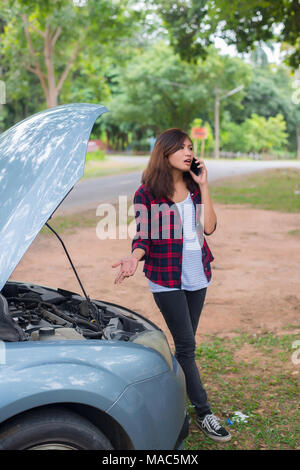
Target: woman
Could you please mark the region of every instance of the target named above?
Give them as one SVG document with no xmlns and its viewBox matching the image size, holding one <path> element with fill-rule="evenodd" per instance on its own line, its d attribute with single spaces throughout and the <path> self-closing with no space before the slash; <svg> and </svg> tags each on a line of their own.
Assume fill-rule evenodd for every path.
<svg viewBox="0 0 300 470">
<path fill-rule="evenodd" d="M 193 146 L 190 137 L 182 130 L 174 128 L 167 130 L 158 136 L 153 149 L 149 163 L 142 176 L 142 184 L 136 192 L 134 198 L 137 233 L 132 242 L 132 254 L 123 258 L 111 267 L 121 266 L 114 284 L 123 282 L 125 278 L 134 275 L 139 261 L 145 261 L 143 270 L 147 278 L 150 289 L 172 335 L 175 346 L 175 356 L 184 371 L 188 396 L 196 412 L 196 423 L 203 432 L 215 441 L 223 442 L 231 440 L 231 435 L 220 423 L 217 417 L 211 412 L 206 392 L 202 385 L 198 369 L 195 362 L 195 336 L 207 289 L 211 281 L 211 273 L 210 262 L 214 259 L 202 233 L 208 235 L 214 232 L 217 223 L 215 214 L 209 193 L 206 168 L 203 161 L 196 158 L 197 165 L 201 170 L 198 176 L 190 169 L 193 157 Z M 204 208 L 204 222 L 202 227 L 203 213 L 200 208 Z M 163 216 L 160 224 L 160 212 Z"/>
</svg>

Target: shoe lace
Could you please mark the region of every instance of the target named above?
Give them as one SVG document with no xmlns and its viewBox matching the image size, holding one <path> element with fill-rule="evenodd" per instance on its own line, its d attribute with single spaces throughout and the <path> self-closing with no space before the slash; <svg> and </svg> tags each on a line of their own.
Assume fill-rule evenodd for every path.
<svg viewBox="0 0 300 470">
<path fill-rule="evenodd" d="M 218 430 L 222 427 L 219 422 L 218 418 L 213 414 L 209 414 L 208 416 L 207 414 L 203 420 L 203 425 L 208 424 L 214 428 L 214 429 Z"/>
</svg>

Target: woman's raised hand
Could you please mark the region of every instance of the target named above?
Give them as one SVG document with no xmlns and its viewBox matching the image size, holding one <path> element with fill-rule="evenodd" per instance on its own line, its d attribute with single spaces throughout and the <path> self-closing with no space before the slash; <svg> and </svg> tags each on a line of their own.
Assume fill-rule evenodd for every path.
<svg viewBox="0 0 300 470">
<path fill-rule="evenodd" d="M 194 180 L 200 187 L 203 186 L 207 185 L 207 170 L 203 160 L 199 159 L 200 158 L 195 157 L 195 159 L 197 167 L 201 169 L 201 173 L 197 176 L 195 173 L 190 170 L 189 171 L 191 175 Z"/>
<path fill-rule="evenodd" d="M 137 268 L 138 264 L 138 260 L 136 257 L 132 256 L 128 256 L 123 258 L 119 261 L 113 264 L 112 267 L 114 268 L 120 265 L 121 265 L 120 270 L 116 278 L 115 279 L 114 284 L 120 283 L 127 277 L 133 276 Z"/>
</svg>

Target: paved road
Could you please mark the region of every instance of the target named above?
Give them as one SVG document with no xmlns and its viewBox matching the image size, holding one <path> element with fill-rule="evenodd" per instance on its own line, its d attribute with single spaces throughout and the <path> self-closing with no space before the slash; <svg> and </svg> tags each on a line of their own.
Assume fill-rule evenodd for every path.
<svg viewBox="0 0 300 470">
<path fill-rule="evenodd" d="M 79 181 L 63 202 L 56 212 L 57 215 L 79 212 L 88 209 L 96 209 L 99 204 L 106 202 L 118 202 L 119 195 L 125 195 L 132 200 L 133 195 L 135 191 L 140 184 L 142 171 L 136 172 L 97 178 L 91 178 Z M 208 172 L 208 178 L 210 182 L 227 177 L 260 171 L 269 168 L 295 168 L 300 169 L 300 161 L 245 161 L 221 160 L 217 161 L 211 160 L 206 160 L 205 162 Z M 149 157 L 135 157 L 134 156 L 109 157 L 113 160 L 132 163 L 147 163 Z"/>
</svg>

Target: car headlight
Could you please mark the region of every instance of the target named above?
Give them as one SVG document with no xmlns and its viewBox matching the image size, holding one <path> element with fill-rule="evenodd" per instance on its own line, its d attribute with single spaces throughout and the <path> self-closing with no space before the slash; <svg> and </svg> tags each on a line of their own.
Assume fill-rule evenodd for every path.
<svg viewBox="0 0 300 470">
<path fill-rule="evenodd" d="M 134 343 L 140 344 L 151 348 L 159 352 L 164 358 L 168 364 L 171 370 L 173 370 L 173 364 L 171 352 L 167 339 L 164 333 L 158 329 L 154 331 L 146 331 L 139 333 L 137 337 L 131 341 Z"/>
</svg>

